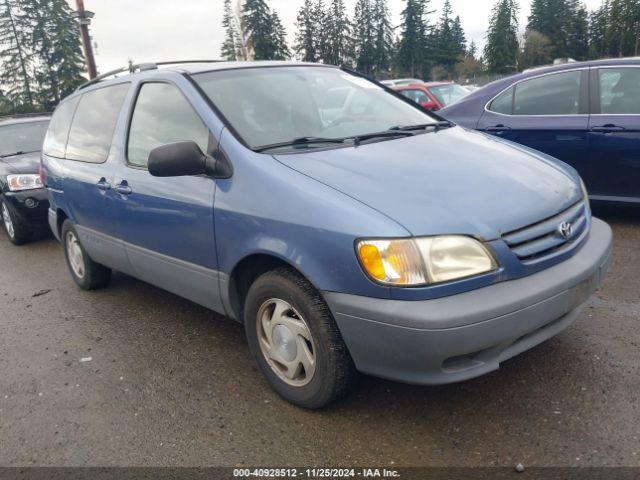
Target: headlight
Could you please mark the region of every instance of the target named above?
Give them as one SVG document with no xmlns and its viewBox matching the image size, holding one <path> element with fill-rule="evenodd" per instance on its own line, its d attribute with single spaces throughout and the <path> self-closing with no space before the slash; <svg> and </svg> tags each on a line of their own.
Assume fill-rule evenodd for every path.
<svg viewBox="0 0 640 480">
<path fill-rule="evenodd" d="M 583 199 L 586 206 L 589 211 L 590 211 L 590 204 L 589 195 L 585 184 L 583 180 L 581 178 L 580 182 L 582 193 Z"/>
<path fill-rule="evenodd" d="M 357 243 L 356 248 L 359 260 L 366 273 L 374 280 L 383 284 L 399 286 L 416 286 L 440 283 L 466 278 L 495 270 L 498 265 L 493 255 L 483 243 L 471 237 L 456 235 L 408 239 L 380 240 L 362 240 Z"/>
<path fill-rule="evenodd" d="M 37 189 L 44 187 L 38 174 L 20 174 L 18 175 L 8 175 L 7 180 L 8 186 L 10 191 L 17 191 Z"/>
</svg>

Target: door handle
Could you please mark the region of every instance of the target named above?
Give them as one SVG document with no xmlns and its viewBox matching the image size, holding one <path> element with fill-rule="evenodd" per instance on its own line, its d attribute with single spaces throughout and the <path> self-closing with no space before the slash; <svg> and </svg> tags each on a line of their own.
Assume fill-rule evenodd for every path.
<svg viewBox="0 0 640 480">
<path fill-rule="evenodd" d="M 97 184 L 96 184 L 99 190 L 103 191 L 107 191 L 111 189 L 111 185 L 108 183 L 104 177 L 102 177 L 98 182 Z"/>
<path fill-rule="evenodd" d="M 511 129 L 510 127 L 500 124 L 499 125 L 491 126 L 487 127 L 486 130 L 488 132 L 495 132 L 493 133 L 510 131 Z"/>
<path fill-rule="evenodd" d="M 613 124 L 608 124 L 600 126 L 595 126 L 590 129 L 590 131 L 595 132 L 600 132 L 604 133 L 613 132 L 620 132 L 626 130 L 624 127 L 615 125 Z"/>
<path fill-rule="evenodd" d="M 115 189 L 119 194 L 124 195 L 129 195 L 133 192 L 131 188 L 126 181 L 123 180 L 120 184 L 116 185 Z"/>
</svg>

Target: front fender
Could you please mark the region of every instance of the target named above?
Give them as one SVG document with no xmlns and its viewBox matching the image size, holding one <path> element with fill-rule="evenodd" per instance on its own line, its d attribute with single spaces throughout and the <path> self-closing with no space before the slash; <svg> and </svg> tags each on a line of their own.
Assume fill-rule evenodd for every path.
<svg viewBox="0 0 640 480">
<path fill-rule="evenodd" d="M 362 237 L 407 237 L 409 232 L 393 220 L 352 198 L 282 164 L 269 155 L 255 153 L 241 146 L 226 130 L 220 143 L 233 164 L 234 174 L 232 178 L 217 181 L 215 212 L 216 245 L 220 270 L 223 277 L 228 277 L 241 260 L 252 254 L 272 255 L 292 265 L 320 290 L 344 292 L 381 298 L 389 298 L 389 288 L 372 283 L 362 271 L 355 254 L 355 240 Z"/>
</svg>

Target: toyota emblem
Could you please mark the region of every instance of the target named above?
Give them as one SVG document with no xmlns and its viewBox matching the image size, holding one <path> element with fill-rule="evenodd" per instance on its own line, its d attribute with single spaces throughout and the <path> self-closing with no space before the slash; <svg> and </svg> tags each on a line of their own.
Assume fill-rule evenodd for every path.
<svg viewBox="0 0 640 480">
<path fill-rule="evenodd" d="M 573 225 L 569 222 L 563 222 L 558 226 L 557 231 L 558 233 L 563 239 L 567 240 L 571 238 L 573 234 Z"/>
</svg>

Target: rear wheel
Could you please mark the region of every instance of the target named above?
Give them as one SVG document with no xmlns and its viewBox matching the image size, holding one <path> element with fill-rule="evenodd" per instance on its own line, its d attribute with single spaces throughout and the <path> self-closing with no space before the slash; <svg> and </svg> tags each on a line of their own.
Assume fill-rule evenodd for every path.
<svg viewBox="0 0 640 480">
<path fill-rule="evenodd" d="M 84 290 L 93 290 L 105 287 L 109 284 L 111 277 L 111 269 L 97 263 L 90 258 L 80 243 L 77 233 L 70 220 L 65 220 L 62 227 L 61 235 L 67 264 L 72 277 L 78 286 Z"/>
<path fill-rule="evenodd" d="M 321 408 L 343 396 L 355 380 L 356 371 L 352 360 L 329 309 L 319 294 L 307 280 L 290 268 L 280 268 L 264 274 L 255 281 L 248 292 L 245 305 L 245 329 L 251 351 L 261 370 L 274 390 L 289 402 L 305 408 Z"/>
<path fill-rule="evenodd" d="M 22 224 L 20 222 L 16 217 L 4 199 L 0 199 L 0 210 L 5 230 L 11 242 L 16 245 L 22 245 L 32 240 L 33 236 L 33 232 L 28 228 Z"/>
</svg>

